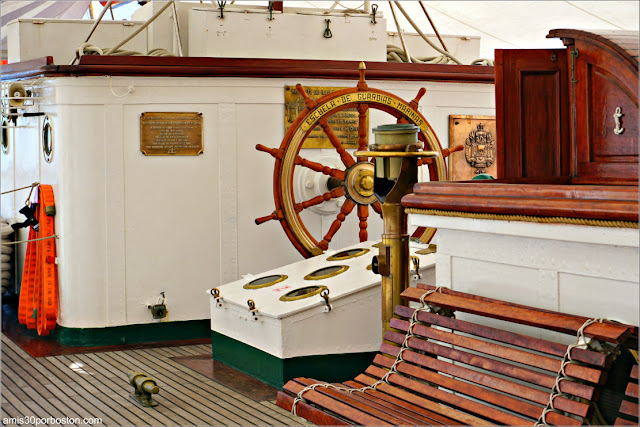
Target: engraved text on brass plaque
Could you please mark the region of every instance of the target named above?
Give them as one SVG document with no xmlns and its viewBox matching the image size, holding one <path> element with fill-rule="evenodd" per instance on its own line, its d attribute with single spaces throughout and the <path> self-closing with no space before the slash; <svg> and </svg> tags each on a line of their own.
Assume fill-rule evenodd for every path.
<svg viewBox="0 0 640 427">
<path fill-rule="evenodd" d="M 350 108 L 336 113 L 328 117 L 328 123 L 343 145 L 347 148 L 358 148 L 358 111 L 354 108 Z M 285 86 L 285 133 L 305 107 L 304 99 L 301 96 L 295 86 Z M 302 148 L 332 148 L 330 141 L 320 126 L 316 126 L 311 132 L 303 144 Z M 336 87 L 305 87 L 305 90 L 309 97 L 315 100 L 328 94 L 344 88 Z M 367 126 L 368 124 L 368 117 L 369 112 L 367 110 Z"/>
<path fill-rule="evenodd" d="M 189 155 L 193 156 L 201 154 L 203 150 L 202 121 L 202 113 L 190 112 L 146 112 L 141 114 L 140 121 L 140 150 L 146 155 Z"/>
</svg>

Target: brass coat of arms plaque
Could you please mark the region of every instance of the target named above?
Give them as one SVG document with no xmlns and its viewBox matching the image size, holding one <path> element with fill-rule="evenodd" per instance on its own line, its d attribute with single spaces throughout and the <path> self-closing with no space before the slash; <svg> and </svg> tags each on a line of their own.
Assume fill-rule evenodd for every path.
<svg viewBox="0 0 640 427">
<path fill-rule="evenodd" d="M 464 150 L 452 153 L 449 157 L 449 179 L 455 181 L 470 180 L 480 174 L 488 174 L 497 179 L 496 143 L 495 139 L 496 131 L 495 116 L 449 115 L 449 147 L 463 144 Z"/>
<path fill-rule="evenodd" d="M 328 123 L 343 145 L 347 148 L 358 148 L 358 111 L 354 108 L 349 108 L 336 113 L 328 117 Z M 293 122 L 303 110 L 305 106 L 304 100 L 297 90 L 295 86 L 285 86 L 285 133 Z M 333 148 L 328 138 L 320 126 L 316 126 L 311 132 L 301 148 Z M 308 96 L 314 100 L 328 94 L 344 88 L 338 87 L 309 87 L 305 86 L 305 90 Z M 367 110 L 367 130 L 368 128 L 369 112 Z"/>
<path fill-rule="evenodd" d="M 140 115 L 140 151 L 147 156 L 162 155 L 172 155 L 195 156 L 203 153 L 202 113 L 192 112 L 145 112 Z"/>
</svg>

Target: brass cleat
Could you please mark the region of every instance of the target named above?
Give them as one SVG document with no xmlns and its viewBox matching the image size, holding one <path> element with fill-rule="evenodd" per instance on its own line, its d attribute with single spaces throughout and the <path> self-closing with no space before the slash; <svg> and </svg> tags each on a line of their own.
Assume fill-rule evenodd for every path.
<svg viewBox="0 0 640 427">
<path fill-rule="evenodd" d="M 141 372 L 136 372 L 130 371 L 128 374 L 129 381 L 132 386 L 134 386 L 134 393 L 130 393 L 130 397 L 144 407 L 154 407 L 158 405 L 157 401 L 153 400 L 152 395 L 160 392 L 156 380 Z"/>
</svg>

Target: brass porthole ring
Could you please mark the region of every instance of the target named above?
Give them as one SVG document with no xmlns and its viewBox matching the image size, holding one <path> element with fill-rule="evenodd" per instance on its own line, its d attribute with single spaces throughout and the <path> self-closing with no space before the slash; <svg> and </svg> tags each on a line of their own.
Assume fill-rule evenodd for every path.
<svg viewBox="0 0 640 427">
<path fill-rule="evenodd" d="M 293 290 L 284 295 L 282 295 L 279 299 L 284 302 L 295 301 L 314 296 L 319 294 L 323 291 L 329 289 L 325 286 L 319 285 L 313 285 Z"/>
<path fill-rule="evenodd" d="M 281 282 L 289 278 L 287 275 L 270 275 L 253 280 L 242 287 L 245 289 L 251 289 L 249 290 L 264 288 Z"/>
<path fill-rule="evenodd" d="M 305 280 L 321 280 L 336 276 L 348 270 L 350 266 L 342 265 L 336 266 L 324 267 L 320 269 L 316 270 L 309 274 L 304 277 Z"/>
<path fill-rule="evenodd" d="M 53 130 L 51 121 L 49 116 L 45 116 L 43 123 L 42 130 L 42 148 L 44 159 L 47 163 L 51 163 L 53 155 Z"/>
<path fill-rule="evenodd" d="M 356 249 L 350 249 L 339 252 L 328 257 L 326 261 L 340 261 L 353 258 L 358 257 L 367 253 L 371 250 L 363 248 L 358 248 Z"/>
</svg>

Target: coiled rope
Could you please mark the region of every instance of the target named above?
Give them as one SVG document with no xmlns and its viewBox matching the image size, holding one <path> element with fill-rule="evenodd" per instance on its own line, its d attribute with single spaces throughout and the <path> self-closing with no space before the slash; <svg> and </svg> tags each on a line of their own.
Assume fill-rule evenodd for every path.
<svg viewBox="0 0 640 427">
<path fill-rule="evenodd" d="M 4 294 L 10 284 L 10 279 L 12 274 L 11 267 L 11 253 L 13 252 L 13 248 L 9 245 L 11 242 L 11 237 L 14 231 L 8 222 L 4 218 L 0 218 L 1 249 L 0 252 L 0 274 L 1 294 Z"/>
<path fill-rule="evenodd" d="M 418 313 L 425 311 L 434 312 L 433 308 L 425 302 L 425 298 L 435 292 L 441 292 L 443 287 L 438 287 L 428 291 L 421 296 L 420 301 L 423 306 L 415 310 L 410 319 L 410 324 L 397 356 L 389 371 L 380 379 L 371 385 L 360 388 L 348 388 L 327 383 L 318 383 L 307 386 L 298 393 L 293 402 L 291 412 L 293 415 L 297 415 L 296 408 L 298 402 L 306 402 L 303 396 L 307 391 L 314 390 L 319 387 L 324 388 L 329 388 L 349 393 L 358 392 L 363 392 L 367 390 L 375 390 L 377 386 L 383 383 L 389 384 L 388 380 L 391 375 L 398 372 L 396 368 L 400 363 L 404 361 L 403 356 L 404 351 L 409 348 L 408 341 L 414 336 L 413 329 L 418 322 Z"/>
<path fill-rule="evenodd" d="M 445 55 L 426 57 L 428 56 L 415 56 L 411 55 L 410 57 L 412 63 L 434 64 L 458 64 L 450 57 Z M 391 44 L 387 44 L 387 62 L 394 62 L 405 63 L 409 62 L 404 51 L 401 47 Z M 473 61 L 470 65 L 494 66 L 494 61 L 490 59 L 481 58 Z"/>
<path fill-rule="evenodd" d="M 156 48 L 144 53 L 122 49 L 117 49 L 112 52 L 109 51 L 113 48 L 101 48 L 86 41 L 85 43 L 81 44 L 77 50 L 78 57 L 85 55 L 98 55 L 121 56 L 154 56 L 175 57 L 176 55 L 162 48 Z"/>
</svg>

